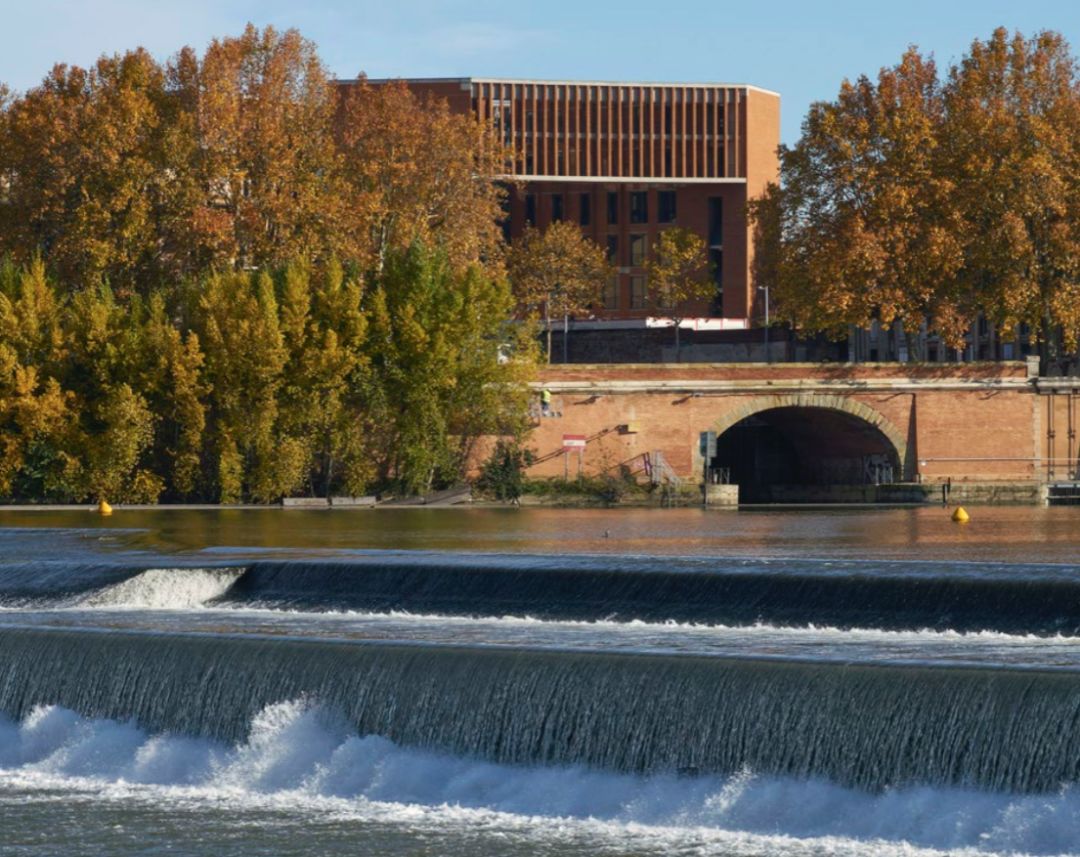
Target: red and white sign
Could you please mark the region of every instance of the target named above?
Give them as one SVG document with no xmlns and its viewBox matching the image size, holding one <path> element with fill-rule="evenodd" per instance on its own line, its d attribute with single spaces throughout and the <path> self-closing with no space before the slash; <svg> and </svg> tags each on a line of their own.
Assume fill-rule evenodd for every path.
<svg viewBox="0 0 1080 857">
<path fill-rule="evenodd" d="M 578 435 L 564 434 L 563 436 L 562 445 L 564 450 L 573 449 L 581 449 L 585 448 L 587 443 L 585 435 Z"/>
</svg>

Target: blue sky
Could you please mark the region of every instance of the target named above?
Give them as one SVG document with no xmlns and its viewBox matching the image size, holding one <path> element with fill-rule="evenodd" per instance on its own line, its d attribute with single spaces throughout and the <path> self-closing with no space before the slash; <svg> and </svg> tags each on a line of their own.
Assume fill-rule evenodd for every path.
<svg viewBox="0 0 1080 857">
<path fill-rule="evenodd" d="M 1061 31 L 1080 52 L 1080 2 L 1041 0 L 912 0 L 888 3 L 774 0 L 770 2 L 594 0 L 531 2 L 434 2 L 430 0 L 308 0 L 304 2 L 276 0 L 86 0 L 79 2 L 0 0 L 6 25 L 0 48 L 0 80 L 19 90 L 35 85 L 55 61 L 87 65 L 100 54 L 142 45 L 163 59 L 186 43 L 201 49 L 213 36 L 238 33 L 247 21 L 281 28 L 296 27 L 316 43 L 333 74 L 349 78 L 364 70 L 371 76 L 499 76 L 574 79 L 735 82 L 756 84 L 783 94 L 783 142 L 793 143 L 809 103 L 834 96 L 842 79 L 869 73 L 895 61 L 908 44 L 916 44 L 943 62 L 960 57 L 973 38 L 987 36 L 998 25 L 1031 33 L 1044 28 Z"/>
</svg>

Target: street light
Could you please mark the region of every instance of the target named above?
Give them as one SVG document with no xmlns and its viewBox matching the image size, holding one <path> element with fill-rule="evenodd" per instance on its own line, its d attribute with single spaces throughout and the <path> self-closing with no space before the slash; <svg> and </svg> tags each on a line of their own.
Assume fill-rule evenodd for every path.
<svg viewBox="0 0 1080 857">
<path fill-rule="evenodd" d="M 771 357 L 769 337 L 770 318 L 769 299 L 769 287 L 767 284 L 762 286 L 758 286 L 758 290 L 764 292 L 765 296 L 765 315 L 764 338 L 764 343 L 767 363 L 771 363 Z"/>
</svg>

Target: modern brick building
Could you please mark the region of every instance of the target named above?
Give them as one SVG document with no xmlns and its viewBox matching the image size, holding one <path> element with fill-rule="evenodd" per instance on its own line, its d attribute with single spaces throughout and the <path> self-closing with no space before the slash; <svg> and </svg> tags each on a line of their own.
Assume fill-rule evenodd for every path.
<svg viewBox="0 0 1080 857">
<path fill-rule="evenodd" d="M 698 327 L 725 329 L 746 327 L 754 308 L 749 274 L 752 245 L 745 204 L 778 177 L 779 95 L 753 86 L 721 84 L 672 84 L 455 78 L 404 80 L 415 93 L 445 98 L 452 110 L 472 113 L 494 126 L 516 154 L 511 173 L 516 185 L 511 195 L 508 228 L 512 240 L 530 223 L 541 228 L 556 220 L 577 221 L 588 236 L 608 249 L 619 275 L 607 286 L 598 318 L 642 325 L 657 311 L 649 305 L 643 263 L 659 231 L 676 225 L 692 229 L 707 240 L 717 286 L 716 299 L 686 308 Z"/>
</svg>

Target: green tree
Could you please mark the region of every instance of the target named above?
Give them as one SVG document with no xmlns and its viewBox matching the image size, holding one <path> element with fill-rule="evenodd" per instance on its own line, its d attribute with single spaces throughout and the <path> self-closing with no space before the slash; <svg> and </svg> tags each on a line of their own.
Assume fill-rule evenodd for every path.
<svg viewBox="0 0 1080 857">
<path fill-rule="evenodd" d="M 528 393 L 523 383 L 532 367 L 533 354 L 528 345 L 518 341 L 519 350 L 514 353 L 507 322 L 513 300 L 507 284 L 474 266 L 461 273 L 454 270 L 443 253 L 416 245 L 404 252 L 390 254 L 383 274 L 370 296 L 370 327 L 368 341 L 372 370 L 370 393 L 372 444 L 380 479 L 412 494 L 463 480 L 472 449 L 478 436 L 518 431 L 525 421 Z"/>
<path fill-rule="evenodd" d="M 364 349 L 368 323 L 361 307 L 363 292 L 358 280 L 346 277 L 340 264 L 332 262 L 315 276 L 304 262 L 294 261 L 284 272 L 281 303 L 282 333 L 289 356 L 281 395 L 282 425 L 291 436 L 305 439 L 308 464 L 307 481 L 309 492 L 329 496 L 336 487 L 353 496 L 362 493 L 373 473 L 365 442 L 367 414 L 362 392 L 367 384 L 368 357 Z"/>
<path fill-rule="evenodd" d="M 303 441 L 278 434 L 279 396 L 288 355 L 280 328 L 274 284 L 269 274 L 225 273 L 211 275 L 203 284 L 195 316 L 196 329 L 205 357 L 205 376 L 209 391 L 210 441 L 221 503 L 235 503 L 245 499 L 268 503 L 294 491 L 304 482 Z"/>
<path fill-rule="evenodd" d="M 202 377 L 204 359 L 197 336 L 193 331 L 181 332 L 169 316 L 164 295 L 155 292 L 146 304 L 134 300 L 127 313 L 131 359 L 128 380 L 146 400 L 149 408 L 155 415 L 154 438 L 150 457 L 155 473 L 164 482 L 172 498 L 191 498 L 199 488 L 206 417 L 206 386 Z"/>
</svg>

